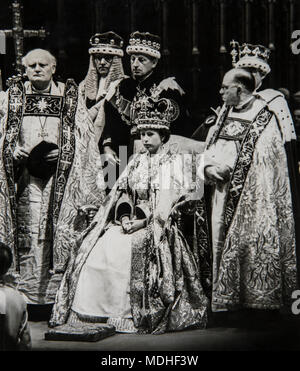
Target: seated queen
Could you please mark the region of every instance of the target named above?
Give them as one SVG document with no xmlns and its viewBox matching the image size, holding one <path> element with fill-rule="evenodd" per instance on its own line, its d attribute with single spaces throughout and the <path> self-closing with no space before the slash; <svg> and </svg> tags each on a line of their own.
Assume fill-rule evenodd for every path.
<svg viewBox="0 0 300 371">
<path fill-rule="evenodd" d="M 202 328 L 206 327 L 208 301 L 201 285 L 201 273 L 199 267 L 199 258 L 188 243 L 179 227 L 180 205 L 187 203 L 192 204 L 197 194 L 197 182 L 192 182 L 192 170 L 194 163 L 191 156 L 183 155 L 174 144 L 169 142 L 170 130 L 174 108 L 171 101 L 167 99 L 154 100 L 142 96 L 136 103 L 137 125 L 145 151 L 134 156 L 88 227 L 77 242 L 60 286 L 49 324 L 53 327 L 64 324 L 105 322 L 114 325 L 117 332 L 160 333 L 191 328 Z"/>
</svg>

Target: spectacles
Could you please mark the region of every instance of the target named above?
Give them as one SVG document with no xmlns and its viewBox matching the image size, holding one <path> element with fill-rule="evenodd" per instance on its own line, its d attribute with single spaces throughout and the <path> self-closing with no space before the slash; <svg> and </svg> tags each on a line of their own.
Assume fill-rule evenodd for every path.
<svg viewBox="0 0 300 371">
<path fill-rule="evenodd" d="M 222 84 L 221 89 L 222 90 L 226 91 L 234 87 L 238 87 L 240 86 L 235 84 L 233 85 L 227 86 L 223 86 Z"/>
<path fill-rule="evenodd" d="M 100 61 L 103 59 L 107 62 L 111 62 L 113 58 L 112 56 L 104 55 L 98 55 L 93 57 L 95 58 L 93 59 Z"/>
</svg>

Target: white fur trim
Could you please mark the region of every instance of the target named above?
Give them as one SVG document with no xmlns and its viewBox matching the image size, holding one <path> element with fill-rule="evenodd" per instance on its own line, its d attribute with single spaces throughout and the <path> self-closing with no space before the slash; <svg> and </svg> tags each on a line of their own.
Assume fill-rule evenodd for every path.
<svg viewBox="0 0 300 371">
<path fill-rule="evenodd" d="M 143 124 L 138 124 L 137 126 L 137 130 L 150 129 L 151 131 L 151 129 L 155 130 L 162 129 L 170 130 L 170 128 L 169 126 L 165 124 L 153 123 L 147 123 Z"/>
<path fill-rule="evenodd" d="M 292 117 L 287 103 L 283 95 L 278 91 L 271 89 L 267 89 L 262 91 L 257 92 L 258 95 L 268 103 L 268 107 L 270 111 L 274 112 L 278 121 L 279 125 L 283 138 L 284 142 L 289 142 L 292 140 L 296 140 L 296 135 Z"/>
<path fill-rule="evenodd" d="M 284 95 L 280 92 L 278 90 L 270 89 L 265 89 L 261 91 L 257 91 L 257 94 L 268 103 L 270 102 L 277 97 L 279 97 L 279 96 L 284 98 Z"/>
<path fill-rule="evenodd" d="M 246 57 L 247 56 L 243 57 L 236 63 L 235 67 L 238 68 L 252 67 L 258 69 L 259 69 L 266 74 L 267 74 L 271 71 L 270 66 L 266 62 L 259 58 L 255 57 L 248 56 Z"/>
<path fill-rule="evenodd" d="M 133 319 L 129 318 L 117 318 L 109 317 L 106 324 L 115 326 L 116 332 L 129 333 L 137 333 L 138 330 L 137 329 L 134 325 Z"/>
<path fill-rule="evenodd" d="M 141 45 L 129 45 L 128 47 L 127 45 L 126 51 L 129 55 L 132 54 L 145 54 L 155 58 L 160 59 L 161 55 L 160 52 L 150 47 Z"/>
<path fill-rule="evenodd" d="M 124 56 L 124 53 L 122 49 L 121 49 L 110 47 L 104 44 L 104 45 L 96 47 L 93 47 L 89 49 L 89 54 L 103 54 L 114 55 L 122 57 Z"/>
</svg>

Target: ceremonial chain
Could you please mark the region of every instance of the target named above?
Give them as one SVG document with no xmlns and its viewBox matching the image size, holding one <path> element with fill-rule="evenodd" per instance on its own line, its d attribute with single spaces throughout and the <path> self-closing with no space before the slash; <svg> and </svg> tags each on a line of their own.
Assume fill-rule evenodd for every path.
<svg viewBox="0 0 300 371">
<path fill-rule="evenodd" d="M 123 98 L 120 93 L 119 88 L 118 86 L 116 93 L 116 105 L 119 115 L 120 113 L 121 118 L 127 125 L 131 125 L 131 121 L 127 119 L 123 110 L 122 109 L 121 105 L 123 102 Z"/>
<path fill-rule="evenodd" d="M 48 134 L 45 130 L 46 123 L 47 121 L 47 117 L 45 117 L 45 120 L 43 124 L 42 123 L 41 118 L 38 116 L 40 124 L 41 130 L 39 134 L 38 133 L 38 137 L 42 137 L 42 139 L 43 139 L 48 136 Z"/>
</svg>

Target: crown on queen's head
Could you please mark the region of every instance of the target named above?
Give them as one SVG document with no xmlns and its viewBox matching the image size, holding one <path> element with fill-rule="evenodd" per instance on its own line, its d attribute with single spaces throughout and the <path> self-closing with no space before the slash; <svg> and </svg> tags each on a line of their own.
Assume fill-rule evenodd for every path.
<svg viewBox="0 0 300 371">
<path fill-rule="evenodd" d="M 160 37 L 156 35 L 152 34 L 148 32 L 143 33 L 143 32 L 136 31 L 130 34 L 129 44 L 126 49 L 126 50 L 128 54 L 145 54 L 158 59 L 161 57 L 160 50 Z"/>
<path fill-rule="evenodd" d="M 124 44 L 123 38 L 118 35 L 114 32 L 112 31 L 108 31 L 110 32 L 102 33 L 98 33 L 92 36 L 90 40 L 90 43 L 91 47 L 89 50 L 89 54 L 100 54 L 115 55 L 121 57 L 125 56 L 124 55 L 122 48 Z"/>
<path fill-rule="evenodd" d="M 271 71 L 268 61 L 271 50 L 261 45 L 255 45 L 247 43 L 240 44 L 234 40 L 230 42 L 232 49 L 231 53 L 232 59 L 232 63 L 233 67 L 240 68 L 250 67 L 255 68 L 259 70 L 265 74 L 267 74 Z"/>
<path fill-rule="evenodd" d="M 133 104 L 133 109 L 135 113 L 135 120 L 134 120 L 138 130 L 145 129 L 163 129 L 170 130 L 170 125 L 174 118 L 176 114 L 176 110 L 172 101 L 166 98 L 154 99 L 150 97 L 144 96 L 140 96 Z"/>
</svg>

